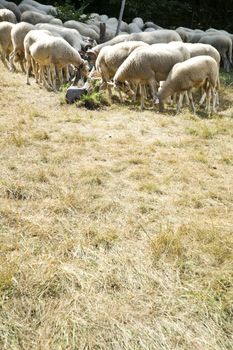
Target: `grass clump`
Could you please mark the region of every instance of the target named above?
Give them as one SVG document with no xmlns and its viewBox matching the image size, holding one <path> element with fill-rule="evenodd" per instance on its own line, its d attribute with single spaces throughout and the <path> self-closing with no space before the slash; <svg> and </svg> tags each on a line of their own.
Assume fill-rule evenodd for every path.
<svg viewBox="0 0 233 350">
<path fill-rule="evenodd" d="M 109 106 L 110 104 L 106 96 L 103 92 L 93 92 L 81 96 L 80 100 L 76 103 L 77 107 L 84 107 L 90 110 L 94 110 L 102 108 L 104 106 Z"/>
<path fill-rule="evenodd" d="M 223 84 L 225 86 L 229 86 L 233 87 L 233 71 L 230 72 L 220 71 L 220 80 L 221 84 Z"/>
<path fill-rule="evenodd" d="M 10 199 L 19 200 L 26 200 L 30 197 L 24 185 L 18 182 L 14 183 L 12 183 L 6 186 L 5 187 L 5 197 Z"/>
<path fill-rule="evenodd" d="M 151 248 L 153 257 L 157 260 L 161 258 L 162 257 L 166 257 L 169 259 L 180 258 L 185 255 L 185 248 L 183 240 L 186 234 L 186 230 L 184 230 L 181 228 L 176 230 L 172 227 L 169 227 L 165 229 L 162 227 L 160 227 L 160 232 L 153 237 L 151 241 Z"/>
<path fill-rule="evenodd" d="M 215 128 L 210 125 L 205 124 L 207 123 L 202 123 L 202 122 L 192 127 L 188 127 L 186 130 L 187 134 L 194 136 L 197 136 L 204 139 L 211 139 L 216 135 L 217 131 Z"/>
<path fill-rule="evenodd" d="M 8 141 L 8 142 L 14 145 L 19 148 L 27 145 L 28 144 L 28 140 L 27 140 L 26 136 L 22 135 L 22 133 L 20 132 L 14 132 L 9 136 Z"/>
<path fill-rule="evenodd" d="M 152 181 L 142 181 L 139 187 L 139 190 L 145 192 L 149 194 L 152 193 L 163 194 L 162 190 L 159 188 L 158 184 Z"/>
<path fill-rule="evenodd" d="M 0 263 L 0 297 L 3 293 L 4 294 L 9 296 L 12 292 L 13 288 L 13 278 L 16 271 L 15 272 L 16 269 L 14 265 L 6 262 L 5 259 L 1 258 Z"/>
</svg>

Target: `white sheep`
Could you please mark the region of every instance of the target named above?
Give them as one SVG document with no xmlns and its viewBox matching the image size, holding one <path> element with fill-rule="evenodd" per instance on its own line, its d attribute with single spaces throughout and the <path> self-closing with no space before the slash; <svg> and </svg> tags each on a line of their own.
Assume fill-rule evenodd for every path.
<svg viewBox="0 0 233 350">
<path fill-rule="evenodd" d="M 153 22 L 146 22 L 144 25 L 143 29 L 150 28 L 154 28 L 156 30 L 164 29 L 162 27 L 158 25 Z"/>
<path fill-rule="evenodd" d="M 107 85 L 108 90 L 110 98 L 112 97 L 111 91 L 111 87 L 108 83 L 114 76 L 117 70 L 124 61 L 129 55 L 132 52 L 139 47 L 148 46 L 149 45 L 145 43 L 140 41 L 132 41 L 128 42 L 124 42 L 111 46 L 106 46 L 102 48 L 97 58 L 96 63 L 96 70 L 101 74 L 103 85 L 102 83 L 102 88 Z"/>
<path fill-rule="evenodd" d="M 130 33 L 138 33 L 142 32 L 142 31 L 138 25 L 136 24 L 138 23 L 130 23 L 129 25 L 129 29 Z"/>
<path fill-rule="evenodd" d="M 104 14 L 102 15 L 100 15 L 100 21 L 102 22 L 106 22 L 108 20 L 108 16 Z"/>
<path fill-rule="evenodd" d="M 45 15 L 47 14 L 46 12 L 35 7 L 29 4 L 24 3 L 20 3 L 22 4 L 19 4 L 19 8 L 21 12 L 21 15 L 23 12 L 30 11 L 37 12 Z"/>
<path fill-rule="evenodd" d="M 220 55 L 218 51 L 212 46 L 207 44 L 201 43 L 183 43 L 173 42 L 169 44 L 171 45 L 175 45 L 177 48 L 177 45 L 182 45 L 186 48 L 187 48 L 190 54 L 190 58 L 198 56 L 205 55 L 212 57 L 215 60 L 219 67 L 220 67 Z M 205 101 L 206 95 L 204 91 L 202 91 L 202 96 L 200 102 L 200 106 Z M 217 91 L 216 96 L 217 104 L 219 104 L 219 98 L 218 93 Z M 189 104 L 189 100 L 187 97 L 187 93 L 186 96 L 185 94 L 186 98 L 188 104 Z M 189 96 L 192 93 L 190 92 Z"/>
<path fill-rule="evenodd" d="M 75 50 L 80 51 L 85 48 L 86 44 L 86 43 L 82 38 L 82 37 L 77 30 L 59 26 L 53 25 L 49 23 L 40 23 L 35 26 L 37 29 L 48 30 L 52 35 L 61 37 L 69 43 Z"/>
<path fill-rule="evenodd" d="M 50 15 L 44 14 L 38 12 L 32 11 L 26 11 L 21 14 L 21 21 L 27 22 L 32 24 L 35 25 L 38 23 L 48 23 L 54 19 L 54 17 Z"/>
<path fill-rule="evenodd" d="M 141 30 L 142 31 L 144 26 L 144 22 L 142 18 L 138 17 L 134 18 L 132 21 L 132 23 L 135 23 Z"/>
<path fill-rule="evenodd" d="M 82 75 L 88 76 L 89 71 L 85 61 L 81 57 L 78 52 L 67 43 L 63 38 L 55 37 L 45 37 L 33 43 L 29 49 L 31 55 L 35 62 L 39 65 L 40 69 L 40 74 L 42 78 L 44 85 L 47 86 L 46 79 L 44 73 L 44 68 L 47 67 L 49 68 L 48 73 L 49 84 L 53 86 L 54 89 L 56 89 L 56 75 L 58 72 L 59 79 L 59 83 L 62 84 L 63 83 L 62 68 L 67 68 L 70 64 L 74 65 L 77 69 L 81 69 Z"/>
<path fill-rule="evenodd" d="M 29 80 L 29 76 L 31 71 L 32 65 L 33 65 L 34 74 L 36 75 L 37 71 L 34 61 L 32 59 L 30 51 L 30 47 L 31 47 L 33 43 L 42 39 L 47 39 L 47 41 L 51 35 L 52 37 L 52 35 L 49 31 L 43 30 L 32 30 L 27 33 L 24 39 L 24 48 L 26 64 L 26 71 L 27 81 L 26 79 L 27 84 L 30 84 Z"/>
<path fill-rule="evenodd" d="M 183 96 L 186 91 L 190 92 L 194 88 L 203 87 L 206 93 L 207 97 L 207 112 L 210 113 L 210 106 L 211 94 L 213 97 L 212 111 L 216 110 L 215 109 L 216 97 L 216 89 L 219 88 L 219 67 L 215 60 L 211 56 L 202 56 L 193 57 L 183 62 L 175 64 L 171 70 L 168 76 L 161 89 L 158 93 L 158 97 L 159 101 L 160 111 L 163 112 L 164 105 L 164 101 L 170 96 L 174 95 L 175 93 L 179 93 L 180 95 L 179 101 L 177 105 L 177 113 L 179 113 L 181 108 Z M 193 112 L 195 115 L 195 109 L 193 101 L 192 94 L 189 95 Z"/>
<path fill-rule="evenodd" d="M 15 15 L 18 22 L 20 21 L 20 17 L 21 13 L 20 10 L 17 5 L 13 2 L 4 0 L 0 0 L 0 5 L 1 5 L 5 8 L 13 12 Z"/>
<path fill-rule="evenodd" d="M 173 30 L 156 30 L 158 31 L 150 32 L 145 32 L 129 34 L 119 35 L 111 40 L 106 42 L 102 44 L 100 44 L 87 51 L 90 60 L 95 61 L 102 47 L 112 45 L 114 45 L 121 42 L 130 41 L 142 41 L 148 44 L 165 43 L 167 43 L 173 41 L 182 41 L 182 40 L 177 32 Z"/>
<path fill-rule="evenodd" d="M 202 43 L 209 44 L 211 45 L 217 49 L 220 55 L 223 62 L 224 69 L 225 69 L 228 73 L 230 69 L 230 65 L 232 64 L 232 41 L 230 37 L 226 35 L 222 34 L 223 35 L 216 34 L 218 35 L 213 34 L 211 35 L 206 35 L 202 36 L 198 43 Z"/>
<path fill-rule="evenodd" d="M 97 32 L 92 28 L 86 24 L 78 21 L 72 20 L 68 21 L 67 20 L 64 24 L 64 28 L 65 27 L 73 29 L 76 29 L 82 36 L 89 37 L 93 39 L 98 42 L 99 40 L 99 36 Z"/>
<path fill-rule="evenodd" d="M 6 21 L 8 22 L 15 23 L 13 24 L 17 23 L 17 20 L 15 14 L 10 10 L 6 9 L 0 9 L 0 22 Z"/>
<path fill-rule="evenodd" d="M 50 5 L 45 5 L 33 0 L 24 0 L 19 4 L 28 4 L 40 10 L 46 12 L 44 13 L 50 14 L 55 16 L 57 15 L 57 11 L 55 7 Z"/>
<path fill-rule="evenodd" d="M 139 48 L 133 51 L 117 70 L 113 80 L 115 87 L 122 90 L 122 91 L 129 92 L 129 83 L 131 82 L 136 85 L 140 85 L 141 95 L 141 109 L 144 109 L 145 86 L 149 85 L 152 93 L 153 100 L 155 100 L 156 92 L 160 81 L 165 81 L 172 67 L 178 62 L 182 62 L 190 57 L 188 50 L 183 47 L 177 48 L 171 46 L 167 44 L 155 44 L 148 47 Z"/>
<path fill-rule="evenodd" d="M 0 22 L 0 57 L 5 67 L 9 69 L 10 68 L 8 64 L 9 56 L 13 48 L 12 45 L 11 36 L 11 32 L 15 25 L 15 24 L 8 22 L 7 22 L 3 21 L 5 22 Z"/>
<path fill-rule="evenodd" d="M 28 32 L 34 29 L 34 25 L 24 22 L 20 22 L 15 25 L 12 29 L 11 34 L 11 39 L 13 47 L 13 49 L 10 55 L 10 63 L 12 67 L 14 63 L 19 62 L 20 65 L 23 72 L 25 73 L 24 62 L 25 64 L 24 44 L 24 39 Z"/>
</svg>

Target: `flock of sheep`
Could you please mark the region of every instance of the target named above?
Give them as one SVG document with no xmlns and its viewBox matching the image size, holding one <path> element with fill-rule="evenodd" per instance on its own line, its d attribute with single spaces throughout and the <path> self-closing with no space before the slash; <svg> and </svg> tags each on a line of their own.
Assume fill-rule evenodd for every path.
<svg viewBox="0 0 233 350">
<path fill-rule="evenodd" d="M 56 7 L 41 4 L 33 0 L 23 0 L 18 6 L 12 2 L 0 0 L 0 53 L 3 64 L 10 70 L 16 70 L 16 63 L 20 65 L 22 72 L 26 73 L 28 85 L 30 75 L 34 76 L 36 82 L 41 83 L 47 88 L 57 89 L 60 85 L 70 80 L 77 75 L 84 79 L 91 79 L 97 71 L 102 80 L 101 88 L 107 88 L 111 99 L 113 87 L 118 90 L 122 102 L 122 91 L 135 100 L 139 94 L 141 101 L 141 109 L 143 109 L 145 99 L 151 100 L 153 105 L 158 103 L 161 112 L 165 102 L 177 102 L 177 113 L 181 109 L 184 95 L 187 103 L 191 106 L 195 114 L 193 94 L 193 88 L 201 88 L 201 97 L 200 104 L 206 103 L 206 109 L 208 113 L 213 112 L 219 103 L 219 68 L 222 63 L 224 70 L 229 71 L 232 64 L 232 49 L 233 35 L 223 30 L 209 29 L 205 31 L 180 27 L 175 30 L 164 29 L 152 22 L 144 22 L 140 17 L 136 18 L 129 24 L 122 21 L 119 35 L 115 36 L 118 20 L 104 15 L 92 14 L 90 19 L 85 23 L 71 20 L 64 23 L 56 17 Z"/>
</svg>

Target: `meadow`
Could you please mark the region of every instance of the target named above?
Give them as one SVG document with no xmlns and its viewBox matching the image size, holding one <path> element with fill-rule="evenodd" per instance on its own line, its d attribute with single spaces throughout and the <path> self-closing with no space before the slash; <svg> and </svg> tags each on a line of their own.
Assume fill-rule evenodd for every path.
<svg viewBox="0 0 233 350">
<path fill-rule="evenodd" d="M 233 97 L 233 73 L 221 75 L 220 109 L 209 118 L 201 109 L 195 117 L 185 107 L 182 114 L 174 116 L 174 110 L 162 115 L 150 108 L 140 113 L 138 106 L 114 104 L 97 110 L 89 110 L 64 103 L 64 92 L 49 92 L 34 84 L 27 86 L 25 75 L 7 72 L 1 64 L 0 77 L 0 309 L 0 350 L 7 350 L 158 350 L 195 350 L 232 349 L 233 339 Z"/>
</svg>

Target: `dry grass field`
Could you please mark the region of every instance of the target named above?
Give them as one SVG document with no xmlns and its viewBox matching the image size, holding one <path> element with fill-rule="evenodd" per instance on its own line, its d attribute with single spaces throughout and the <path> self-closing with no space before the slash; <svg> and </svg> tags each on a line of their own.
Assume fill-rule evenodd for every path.
<svg viewBox="0 0 233 350">
<path fill-rule="evenodd" d="M 137 107 L 115 104 L 97 111 L 91 111 L 63 103 L 63 93 L 53 93 L 40 88 L 32 81 L 31 87 L 25 84 L 26 78 L 21 74 L 7 72 L 1 64 L 0 77 L 0 294 L 0 350 L 7 350 L 160 350 L 189 349 L 195 350 L 232 349 L 233 339 L 233 119 L 233 86 L 222 87 L 219 113 L 207 119 L 202 111 L 195 117 L 186 109 L 179 117 L 169 113 L 162 115 L 149 109 L 141 113 Z"/>
</svg>

